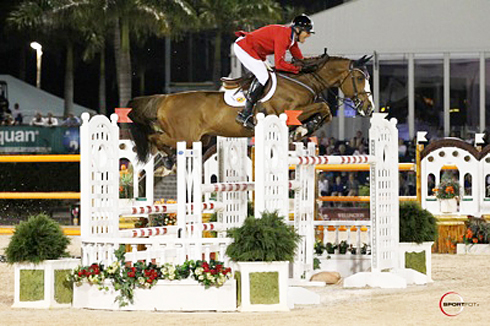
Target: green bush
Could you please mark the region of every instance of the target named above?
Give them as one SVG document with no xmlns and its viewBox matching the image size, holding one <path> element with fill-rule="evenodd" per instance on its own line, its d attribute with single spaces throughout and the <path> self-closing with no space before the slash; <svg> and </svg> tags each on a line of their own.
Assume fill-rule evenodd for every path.
<svg viewBox="0 0 490 326">
<path fill-rule="evenodd" d="M 256 219 L 252 216 L 247 217 L 241 227 L 232 229 L 228 231 L 228 236 L 234 240 L 228 247 L 226 253 L 233 261 L 263 261 L 267 262 L 278 261 L 290 261 L 294 260 L 294 255 L 301 236 L 283 221 L 283 218 L 278 216 L 278 211 L 272 213 L 264 212 L 261 218 Z"/>
<path fill-rule="evenodd" d="M 63 232 L 59 224 L 44 214 L 32 216 L 26 221 L 22 222 L 15 228 L 14 233 L 8 246 L 5 251 L 8 263 L 27 262 L 38 263 L 45 260 L 54 260 L 67 255 L 66 250 L 70 240 Z"/>
<path fill-rule="evenodd" d="M 410 242 L 421 243 L 425 241 L 434 241 L 437 236 L 437 222 L 433 215 L 428 211 L 422 208 L 418 202 L 401 202 L 399 210 L 400 228 L 399 234 L 400 238 L 400 242 Z"/>
</svg>

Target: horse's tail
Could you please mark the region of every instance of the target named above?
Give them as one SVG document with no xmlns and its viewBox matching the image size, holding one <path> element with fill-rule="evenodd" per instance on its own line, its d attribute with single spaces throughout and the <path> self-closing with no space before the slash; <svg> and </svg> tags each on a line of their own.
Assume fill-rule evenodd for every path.
<svg viewBox="0 0 490 326">
<path fill-rule="evenodd" d="M 151 152 L 151 147 L 148 136 L 155 132 L 152 129 L 152 123 L 156 118 L 156 113 L 154 118 L 151 113 L 156 110 L 151 109 L 148 104 L 152 104 L 150 100 L 149 102 L 146 97 L 139 97 L 141 98 L 136 98 L 129 101 L 127 107 L 132 109 L 128 116 L 133 122 L 129 124 L 132 140 L 135 142 L 138 160 L 142 162 L 147 162 Z"/>
</svg>

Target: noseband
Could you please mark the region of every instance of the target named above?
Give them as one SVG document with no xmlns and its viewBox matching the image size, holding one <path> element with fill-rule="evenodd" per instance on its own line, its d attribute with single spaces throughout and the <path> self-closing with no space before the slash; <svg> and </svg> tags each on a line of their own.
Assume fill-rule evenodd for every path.
<svg viewBox="0 0 490 326">
<path fill-rule="evenodd" d="M 350 79 L 352 83 L 354 94 L 353 98 L 351 99 L 357 112 L 363 115 L 365 114 L 361 109 L 364 103 L 364 100 L 360 99 L 359 95 L 364 94 L 368 98 L 371 93 L 372 92 L 367 92 L 365 91 L 359 92 L 355 80 L 354 72 L 357 71 L 361 73 L 364 77 L 364 78 L 367 82 L 369 79 L 369 74 L 365 70 L 358 68 L 354 67 L 353 62 L 350 63 L 350 64 L 348 73 L 340 83 L 339 87 L 343 87 L 342 86 L 350 76 Z"/>
</svg>

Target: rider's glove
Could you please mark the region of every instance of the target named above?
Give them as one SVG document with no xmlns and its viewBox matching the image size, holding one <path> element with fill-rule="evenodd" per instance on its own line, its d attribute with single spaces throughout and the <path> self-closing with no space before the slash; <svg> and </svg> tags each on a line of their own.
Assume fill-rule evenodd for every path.
<svg viewBox="0 0 490 326">
<path fill-rule="evenodd" d="M 301 73 L 311 73 L 316 71 L 317 67 L 316 65 L 311 65 L 307 66 L 303 66 L 301 69 Z"/>
</svg>

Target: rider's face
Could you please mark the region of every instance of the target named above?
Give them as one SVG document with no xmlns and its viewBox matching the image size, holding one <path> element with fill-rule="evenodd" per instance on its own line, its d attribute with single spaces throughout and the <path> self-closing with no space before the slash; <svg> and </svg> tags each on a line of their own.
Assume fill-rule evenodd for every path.
<svg viewBox="0 0 490 326">
<path fill-rule="evenodd" d="M 305 31 L 301 31 L 301 32 L 298 36 L 298 42 L 300 43 L 304 43 L 307 38 L 311 36 L 311 33 Z"/>
</svg>

